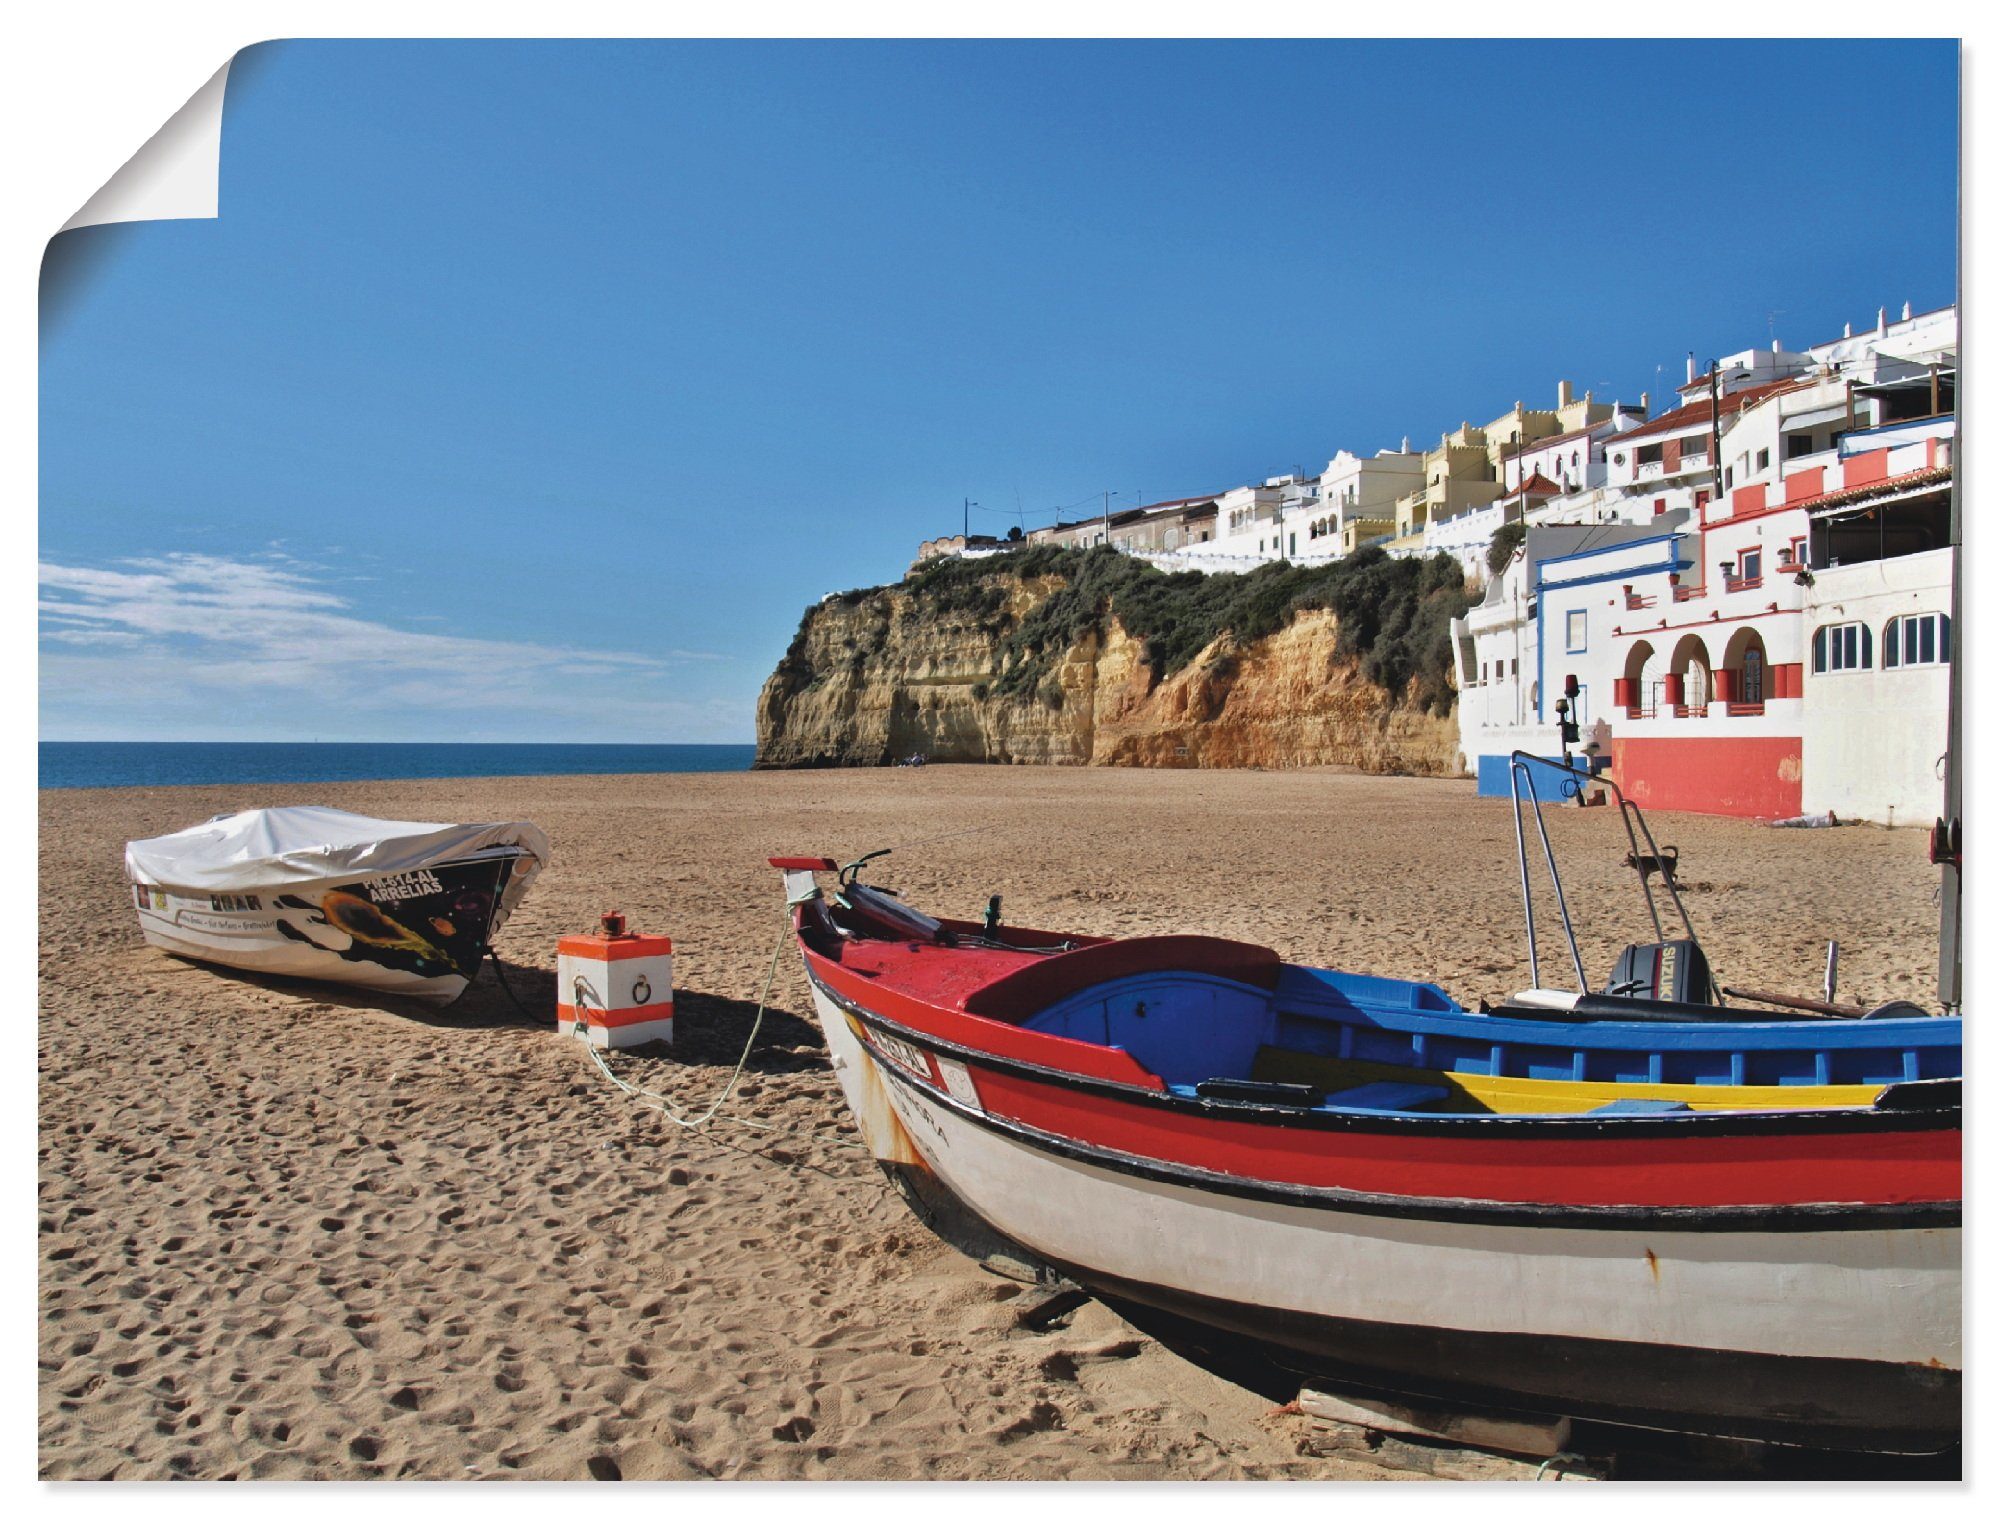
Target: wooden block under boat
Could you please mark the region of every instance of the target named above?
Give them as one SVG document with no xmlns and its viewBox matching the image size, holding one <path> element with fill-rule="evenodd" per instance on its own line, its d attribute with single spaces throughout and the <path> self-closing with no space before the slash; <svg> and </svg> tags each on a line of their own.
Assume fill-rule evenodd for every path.
<svg viewBox="0 0 2000 1519">
<path fill-rule="evenodd" d="M 1346 1395 L 1310 1386 L 1302 1390 L 1297 1403 L 1301 1411 L 1315 1418 L 1341 1424 L 1356 1425 L 1394 1435 L 1412 1436 L 1544 1460 L 1563 1454 L 1571 1437 L 1571 1421 L 1566 1416 L 1545 1420 L 1411 1407 L 1374 1399 Z"/>
</svg>

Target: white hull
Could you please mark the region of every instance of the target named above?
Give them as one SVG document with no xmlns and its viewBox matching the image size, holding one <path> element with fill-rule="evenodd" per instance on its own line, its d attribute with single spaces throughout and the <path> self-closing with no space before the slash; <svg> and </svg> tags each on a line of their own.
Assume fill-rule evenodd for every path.
<svg viewBox="0 0 2000 1519">
<path fill-rule="evenodd" d="M 423 871 L 375 872 L 220 893 L 138 882 L 131 887 L 142 934 L 149 945 L 182 958 L 258 974 L 319 981 L 441 1005 L 454 1001 L 466 990 L 489 931 L 491 911 L 477 921 L 452 921 L 445 913 L 458 878 L 469 873 L 487 879 L 513 854 L 504 850 L 470 861 L 443 862 Z M 328 903 L 344 901 L 378 908 L 357 933 L 343 931 L 338 910 L 329 915 Z M 416 919 L 414 929 L 387 918 L 386 910 Z M 439 915 L 426 922 L 421 911 L 435 896 Z M 414 914 L 401 909 L 411 901 L 421 909 Z"/>
<path fill-rule="evenodd" d="M 142 911 L 139 915 L 142 934 L 149 945 L 178 957 L 262 975 L 319 981 L 446 1005 L 461 996 L 470 982 L 454 974 L 428 978 L 382 966 L 341 962 L 277 937 L 238 932 L 223 935 L 176 923 L 171 914 Z"/>
<path fill-rule="evenodd" d="M 1049 1150 L 978 1121 L 971 1084 L 954 1082 L 951 1095 L 876 1067 L 842 1010 L 815 985 L 815 1005 L 847 1097 L 879 1159 L 918 1161 L 989 1224 L 1033 1252 L 1088 1279 L 1158 1288 L 1152 1299 L 1231 1304 L 1276 1322 L 1333 1321 L 1406 1328 L 1412 1336 L 1502 1337 L 1500 1343 L 1664 1348 L 1683 1360 L 1685 1352 L 1956 1370 L 1961 1362 L 1960 1243 L 1958 1228 L 1804 1229 L 1763 1232 L 1689 1228 L 1604 1228 L 1409 1217 L 1239 1196 L 1126 1172 Z"/>
</svg>

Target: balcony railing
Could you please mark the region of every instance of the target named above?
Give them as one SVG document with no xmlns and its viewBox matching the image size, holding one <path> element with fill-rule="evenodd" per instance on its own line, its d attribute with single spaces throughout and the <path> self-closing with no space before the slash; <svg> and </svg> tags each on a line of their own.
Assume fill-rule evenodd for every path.
<svg viewBox="0 0 2000 1519">
<path fill-rule="evenodd" d="M 1695 586 L 1675 586 L 1673 592 L 1673 599 L 1675 603 L 1679 603 L 1707 597 L 1707 588 L 1704 584 Z"/>
<path fill-rule="evenodd" d="M 1764 582 L 1761 574 L 1755 576 L 1740 578 L 1725 577 L 1724 586 L 1725 592 L 1730 593 L 1761 588 Z"/>
</svg>

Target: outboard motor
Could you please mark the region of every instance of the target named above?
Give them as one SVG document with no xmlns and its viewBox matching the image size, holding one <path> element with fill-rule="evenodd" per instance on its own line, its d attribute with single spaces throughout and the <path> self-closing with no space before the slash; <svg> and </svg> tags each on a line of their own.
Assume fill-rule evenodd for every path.
<svg viewBox="0 0 2000 1519">
<path fill-rule="evenodd" d="M 1688 938 L 1629 945 L 1620 955 L 1602 992 L 1604 996 L 1700 1005 L 1718 1005 L 1717 987 L 1704 954 L 1694 939 Z"/>
</svg>

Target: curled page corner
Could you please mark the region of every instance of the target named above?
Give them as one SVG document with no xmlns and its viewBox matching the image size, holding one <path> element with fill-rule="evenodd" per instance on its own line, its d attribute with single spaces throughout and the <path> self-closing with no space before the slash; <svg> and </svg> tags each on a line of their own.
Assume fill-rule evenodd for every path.
<svg viewBox="0 0 2000 1519">
<path fill-rule="evenodd" d="M 223 103 L 232 57 L 59 229 L 63 232 L 86 226 L 149 220 L 212 219 L 219 213 L 219 173 Z"/>
</svg>

